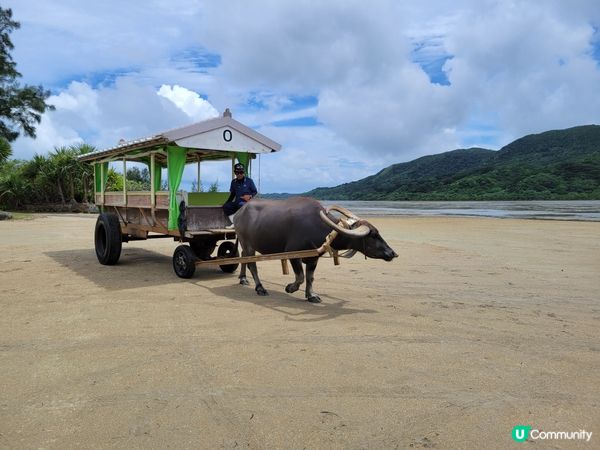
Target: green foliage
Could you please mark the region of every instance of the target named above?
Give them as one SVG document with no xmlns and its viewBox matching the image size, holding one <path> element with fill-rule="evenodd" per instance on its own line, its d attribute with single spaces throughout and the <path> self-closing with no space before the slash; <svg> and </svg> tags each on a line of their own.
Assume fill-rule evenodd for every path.
<svg viewBox="0 0 600 450">
<path fill-rule="evenodd" d="M 42 86 L 21 86 L 17 81 L 21 76 L 17 69 L 10 53 L 14 48 L 10 36 L 13 31 L 19 28 L 20 24 L 12 19 L 12 10 L 0 8 L 0 137 L 11 143 L 19 136 L 21 129 L 26 136 L 35 138 L 36 125 L 40 123 L 42 114 L 47 110 L 53 110 L 54 106 L 46 104 L 46 100 L 50 95 L 49 91 L 44 90 Z"/>
<path fill-rule="evenodd" d="M 0 174 L 0 209 L 15 209 L 23 206 L 25 201 L 29 198 L 31 185 L 28 179 L 23 176 L 23 166 L 17 161 L 10 161 L 2 167 Z"/>
<path fill-rule="evenodd" d="M 30 204 L 81 202 L 90 202 L 92 193 L 93 171 L 91 165 L 77 161 L 77 156 L 95 150 L 85 143 L 68 147 L 55 148 L 49 155 L 35 155 L 30 161 L 10 160 L 0 166 L 0 206 L 9 209 L 18 209 Z"/>
<path fill-rule="evenodd" d="M 1 165 L 6 161 L 8 160 L 12 153 L 12 150 L 10 144 L 7 140 L 2 137 L 0 137 L 0 165 Z"/>
<path fill-rule="evenodd" d="M 127 191 L 150 191 L 150 174 L 149 169 L 145 167 L 140 170 L 138 167 L 134 167 L 127 170 Z"/>
<path fill-rule="evenodd" d="M 145 167 L 140 170 L 138 167 L 132 167 L 127 169 L 126 181 L 127 191 L 150 191 L 150 171 Z M 112 168 L 109 168 L 107 176 L 107 191 L 123 191 L 123 175 Z"/>
<path fill-rule="evenodd" d="M 531 200 L 554 199 L 600 199 L 600 126 L 590 125 L 527 136 L 517 140 L 498 151 L 479 149 L 458 150 L 424 157 L 410 162 L 392 165 L 372 176 L 332 188 L 319 188 L 305 194 L 316 198 L 334 200 Z"/>
<path fill-rule="evenodd" d="M 194 180 L 191 185 L 190 191 L 192 192 L 219 192 L 219 187 L 218 178 L 217 180 L 210 184 L 208 190 L 208 191 L 205 190 L 203 185 L 201 181 L 199 185 L 198 185 L 196 181 Z"/>
<path fill-rule="evenodd" d="M 106 187 L 106 191 L 110 192 L 115 191 L 123 191 L 123 174 L 116 172 L 114 168 L 109 168 L 107 175 Z"/>
</svg>

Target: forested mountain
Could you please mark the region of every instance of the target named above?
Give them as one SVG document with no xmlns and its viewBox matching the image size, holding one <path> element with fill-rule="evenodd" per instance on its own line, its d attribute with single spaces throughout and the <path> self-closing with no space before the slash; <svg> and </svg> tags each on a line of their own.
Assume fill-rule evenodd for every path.
<svg viewBox="0 0 600 450">
<path fill-rule="evenodd" d="M 369 177 L 332 188 L 317 188 L 305 194 L 319 199 L 336 200 L 487 200 L 600 199 L 600 125 L 589 125 L 525 136 L 496 151 L 478 148 L 461 149 L 423 157 L 409 162 L 392 165 Z"/>
</svg>

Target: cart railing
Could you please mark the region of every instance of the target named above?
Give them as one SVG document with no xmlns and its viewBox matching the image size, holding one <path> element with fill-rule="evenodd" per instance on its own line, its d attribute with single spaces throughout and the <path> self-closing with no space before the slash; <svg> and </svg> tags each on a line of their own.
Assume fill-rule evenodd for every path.
<svg viewBox="0 0 600 450">
<path fill-rule="evenodd" d="M 113 192 L 110 191 L 102 193 L 95 193 L 95 204 L 99 206 L 120 206 L 150 208 L 152 207 L 152 193 L 145 191 L 130 191 L 125 193 L 121 192 Z M 160 209 L 168 209 L 169 205 L 169 191 L 160 191 L 155 193 L 155 208 Z"/>
</svg>

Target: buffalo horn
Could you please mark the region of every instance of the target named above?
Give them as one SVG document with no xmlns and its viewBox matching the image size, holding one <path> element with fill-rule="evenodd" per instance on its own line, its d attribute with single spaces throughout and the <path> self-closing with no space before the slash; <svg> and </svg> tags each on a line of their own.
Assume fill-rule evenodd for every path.
<svg viewBox="0 0 600 450">
<path fill-rule="evenodd" d="M 353 213 L 347 209 L 337 205 L 333 205 L 327 208 L 327 212 L 332 211 L 337 211 L 349 218 L 356 220 L 360 220 L 360 218 L 358 217 Z"/>
<path fill-rule="evenodd" d="M 355 229 L 347 229 L 340 226 L 329 219 L 330 218 L 321 209 L 320 213 L 322 220 L 328 225 L 339 232 L 346 235 L 354 237 L 364 237 L 369 234 L 370 230 L 368 226 L 364 224 Z"/>
<path fill-rule="evenodd" d="M 339 255 L 340 257 L 347 258 L 352 258 L 357 252 L 358 251 L 354 249 L 350 249 Z"/>
</svg>

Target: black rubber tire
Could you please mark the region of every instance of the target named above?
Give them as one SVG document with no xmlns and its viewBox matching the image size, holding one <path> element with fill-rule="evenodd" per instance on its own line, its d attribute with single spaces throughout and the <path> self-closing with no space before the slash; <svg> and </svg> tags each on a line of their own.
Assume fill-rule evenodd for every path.
<svg viewBox="0 0 600 450">
<path fill-rule="evenodd" d="M 237 247 L 234 242 L 228 241 L 223 241 L 219 246 L 217 252 L 217 258 L 239 257 L 239 253 Z M 231 264 L 229 265 L 220 265 L 221 270 L 226 273 L 233 273 L 239 266 L 239 264 Z"/>
<path fill-rule="evenodd" d="M 193 250 L 187 245 L 179 245 L 175 250 L 173 256 L 173 268 L 175 272 L 178 277 L 187 279 L 192 277 L 194 275 L 196 266 L 195 262 L 197 258 Z"/>
<path fill-rule="evenodd" d="M 101 213 L 98 217 L 95 228 L 95 249 L 98 261 L 104 265 L 113 265 L 117 263 L 120 257 L 122 246 L 122 238 L 119 220 L 116 215 L 108 213 Z"/>
</svg>

